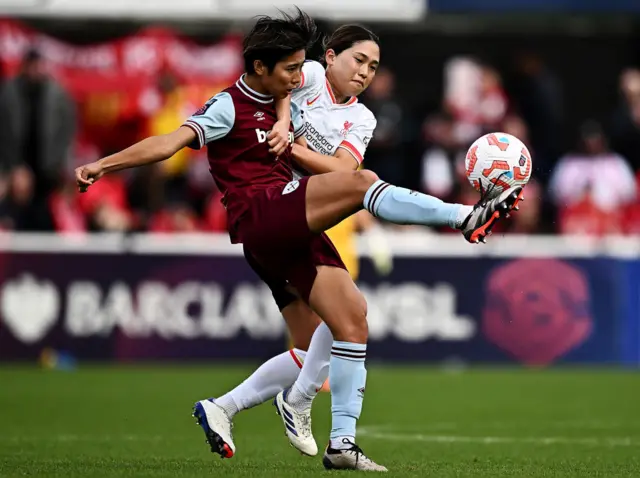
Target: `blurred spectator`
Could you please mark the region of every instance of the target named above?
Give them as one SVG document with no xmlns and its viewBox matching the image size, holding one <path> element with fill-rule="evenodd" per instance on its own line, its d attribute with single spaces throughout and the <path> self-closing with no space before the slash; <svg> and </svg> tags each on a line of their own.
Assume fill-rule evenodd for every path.
<svg viewBox="0 0 640 478">
<path fill-rule="evenodd" d="M 54 229 L 60 233 L 82 233 L 87 231 L 86 218 L 79 204 L 79 197 L 74 183 L 70 182 L 63 187 L 55 191 L 49 198 L 49 209 L 51 213 Z"/>
<path fill-rule="evenodd" d="M 481 65 L 481 76 L 480 101 L 478 115 L 478 122 L 485 131 L 495 131 L 504 118 L 507 113 L 509 105 L 507 96 L 504 90 L 500 73 L 494 68 L 487 64 Z"/>
<path fill-rule="evenodd" d="M 517 214 L 513 214 L 510 220 L 505 222 L 506 228 L 506 232 L 518 234 L 534 234 L 540 232 L 540 226 L 543 207 L 544 190 L 536 180 L 532 178 L 527 185 L 525 191 L 525 196 L 526 200 L 519 205 L 520 209 Z"/>
<path fill-rule="evenodd" d="M 560 82 L 556 75 L 547 67 L 539 55 L 532 52 L 525 52 L 516 56 L 516 76 L 513 91 L 514 101 L 521 115 L 529 127 L 531 144 L 530 148 L 536 151 L 534 166 L 534 174 L 546 184 L 555 162 L 558 157 L 562 147 L 563 99 Z"/>
<path fill-rule="evenodd" d="M 481 71 L 477 62 L 471 58 L 463 57 L 453 57 L 447 61 L 444 67 L 444 91 L 443 106 L 445 110 L 452 115 L 454 122 L 456 139 L 461 143 L 472 143 L 480 134 L 480 128 L 473 119 L 480 97 Z"/>
<path fill-rule="evenodd" d="M 617 233 L 622 227 L 622 218 L 616 214 L 636 200 L 636 185 L 634 172 L 624 158 L 608 149 L 607 140 L 600 125 L 594 122 L 586 122 L 581 129 L 579 147 L 576 153 L 568 154 L 561 158 L 553 172 L 550 183 L 550 194 L 560 212 L 560 231 L 566 233 L 575 232 L 595 234 Z"/>
<path fill-rule="evenodd" d="M 48 198 L 57 188 L 69 168 L 69 155 L 76 127 L 74 103 L 56 80 L 47 74 L 45 62 L 37 50 L 30 50 L 24 58 L 20 73 L 14 78 L 7 81 L 0 89 L 0 116 L 5 122 L 0 131 L 0 168 L 6 175 L 11 171 L 19 170 L 17 180 L 21 185 L 32 183 L 28 190 L 28 198 L 20 197 L 20 210 L 29 211 L 28 217 L 16 221 L 15 226 L 20 229 L 37 230 L 47 230 L 53 226 L 48 218 Z"/>
<path fill-rule="evenodd" d="M 526 145 L 533 157 L 535 157 L 535 150 L 530 146 L 529 129 L 522 117 L 514 114 L 509 114 L 503 118 L 502 122 L 498 129 L 503 132 L 514 136 L 521 140 Z"/>
<path fill-rule="evenodd" d="M 464 57 L 454 57 L 448 61 L 445 67 L 445 82 L 444 107 L 453 117 L 455 121 L 455 138 L 462 144 L 469 144 L 486 132 L 495 131 L 508 111 L 508 99 L 503 87 L 501 77 L 497 70 L 488 64 L 483 64 L 476 60 Z"/>
<path fill-rule="evenodd" d="M 429 194 L 445 200 L 454 200 L 459 191 L 459 182 L 467 180 L 464 176 L 464 161 L 465 151 L 459 147 L 454 134 L 454 124 L 453 117 L 446 113 L 438 113 L 426 119 L 423 128 L 423 137 L 427 147 L 422 157 L 421 178 L 422 191 Z M 463 176 L 460 175 L 460 168 L 462 168 Z"/>
<path fill-rule="evenodd" d="M 52 229 L 53 227 L 50 221 L 50 217 L 46 203 L 43 207 L 34 208 L 33 195 L 34 181 L 32 172 L 24 166 L 18 166 L 8 173 L 7 177 L 2 182 L 2 199 L 0 202 L 0 217 L 1 229 L 6 230 L 31 231 L 37 229 Z"/>
<path fill-rule="evenodd" d="M 129 208 L 125 181 L 121 175 L 105 175 L 85 193 L 79 196 L 79 204 L 88 221 L 90 230 L 108 232 L 131 230 L 135 225 L 135 218 Z"/>
<path fill-rule="evenodd" d="M 364 102 L 377 118 L 377 127 L 366 151 L 366 167 L 374 171 L 386 181 L 397 184 L 404 184 L 405 178 L 405 163 L 403 159 L 403 144 L 404 140 L 403 133 L 403 110 L 396 96 L 395 87 L 395 76 L 392 71 L 381 66 L 377 72 L 374 80 L 365 93 Z"/>
<path fill-rule="evenodd" d="M 196 232 L 199 230 L 198 219 L 188 204 L 180 202 L 174 202 L 169 204 L 164 208 L 153 215 L 149 223 L 148 231 L 158 233 L 177 233 Z"/>
<path fill-rule="evenodd" d="M 628 159 L 634 169 L 640 170 L 640 69 L 627 69 L 620 75 L 620 82 L 621 100 L 619 105 L 613 115 L 611 128 L 612 146 L 617 152 Z"/>
</svg>

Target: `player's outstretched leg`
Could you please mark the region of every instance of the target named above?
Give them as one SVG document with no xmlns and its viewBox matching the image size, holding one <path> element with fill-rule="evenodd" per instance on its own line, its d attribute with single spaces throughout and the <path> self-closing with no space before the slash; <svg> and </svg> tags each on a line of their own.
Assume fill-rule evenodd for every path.
<svg viewBox="0 0 640 478">
<path fill-rule="evenodd" d="M 492 200 L 481 199 L 475 206 L 446 203 L 437 198 L 390 184 L 379 179 L 375 173 L 366 170 L 351 172 L 335 172 L 313 176 L 309 179 L 306 192 L 306 205 L 307 221 L 310 229 L 315 232 L 321 232 L 332 227 L 346 217 L 364 208 L 377 217 L 393 223 L 432 226 L 448 226 L 461 231 L 468 242 L 483 242 L 496 222 L 501 218 L 507 217 L 510 211 L 517 209 L 518 202 L 524 199 L 522 187 L 511 188 Z"/>
</svg>

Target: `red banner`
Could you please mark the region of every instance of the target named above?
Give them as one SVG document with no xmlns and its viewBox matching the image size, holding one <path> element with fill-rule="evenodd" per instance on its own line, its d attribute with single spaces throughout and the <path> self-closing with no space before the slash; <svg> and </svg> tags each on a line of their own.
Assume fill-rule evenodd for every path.
<svg viewBox="0 0 640 478">
<path fill-rule="evenodd" d="M 33 30 L 18 22 L 0 19 L 0 70 L 10 77 L 18 72 L 23 56 L 30 47 L 37 47 L 46 60 L 50 73 L 63 84 L 78 102 L 83 131 L 93 137 L 106 134 L 115 137 L 108 140 L 108 147 L 123 146 L 112 142 L 130 143 L 133 126 L 156 112 L 163 102 L 157 81 L 166 74 L 170 75 L 181 85 L 173 92 L 179 96 L 186 117 L 211 96 L 233 82 L 242 71 L 241 38 L 231 34 L 212 45 L 200 46 L 168 29 L 150 28 L 141 30 L 136 34 L 106 43 L 84 46 L 68 44 Z M 122 129 L 128 133 L 122 136 Z"/>
</svg>

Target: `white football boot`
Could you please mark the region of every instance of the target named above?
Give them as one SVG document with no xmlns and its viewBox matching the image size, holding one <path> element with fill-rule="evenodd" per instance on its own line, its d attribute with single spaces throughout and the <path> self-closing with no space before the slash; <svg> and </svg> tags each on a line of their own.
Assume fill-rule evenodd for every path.
<svg viewBox="0 0 640 478">
<path fill-rule="evenodd" d="M 326 449 L 323 458 L 323 465 L 328 470 L 355 470 L 364 471 L 387 472 L 387 468 L 377 464 L 367 457 L 358 446 L 347 439 L 343 439 L 344 444 L 351 445 L 346 449 L 334 449 L 329 445 Z"/>
<path fill-rule="evenodd" d="M 286 401 L 287 394 L 289 393 L 289 389 L 279 392 L 274 399 L 273 403 L 278 413 L 282 419 L 285 429 L 285 433 L 289 440 L 291 445 L 305 455 L 314 456 L 318 454 L 318 448 L 312 433 L 311 422 L 311 408 L 299 411 L 290 406 Z"/>
<path fill-rule="evenodd" d="M 214 399 L 208 399 L 197 402 L 193 409 L 193 415 L 205 433 L 211 452 L 219 454 L 223 458 L 230 458 L 234 456 L 235 452 L 235 446 L 233 442 L 232 431 L 233 425 L 224 409 L 215 403 Z"/>
</svg>

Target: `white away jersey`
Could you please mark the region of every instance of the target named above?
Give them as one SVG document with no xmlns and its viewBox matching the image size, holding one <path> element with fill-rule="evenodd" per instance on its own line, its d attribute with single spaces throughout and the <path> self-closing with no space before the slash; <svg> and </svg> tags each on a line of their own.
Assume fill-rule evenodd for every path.
<svg viewBox="0 0 640 478">
<path fill-rule="evenodd" d="M 362 162 L 364 154 L 376 126 L 376 120 L 372 112 L 353 97 L 348 101 L 341 104 L 337 103 L 325 76 L 325 69 L 320 63 L 313 61 L 306 61 L 302 69 L 302 80 L 300 85 L 292 94 L 292 102 L 303 110 L 306 128 L 305 137 L 309 147 L 313 150 L 321 154 L 332 156 L 337 152 L 338 148 L 343 148 L 349 152 L 359 164 Z"/>
</svg>

